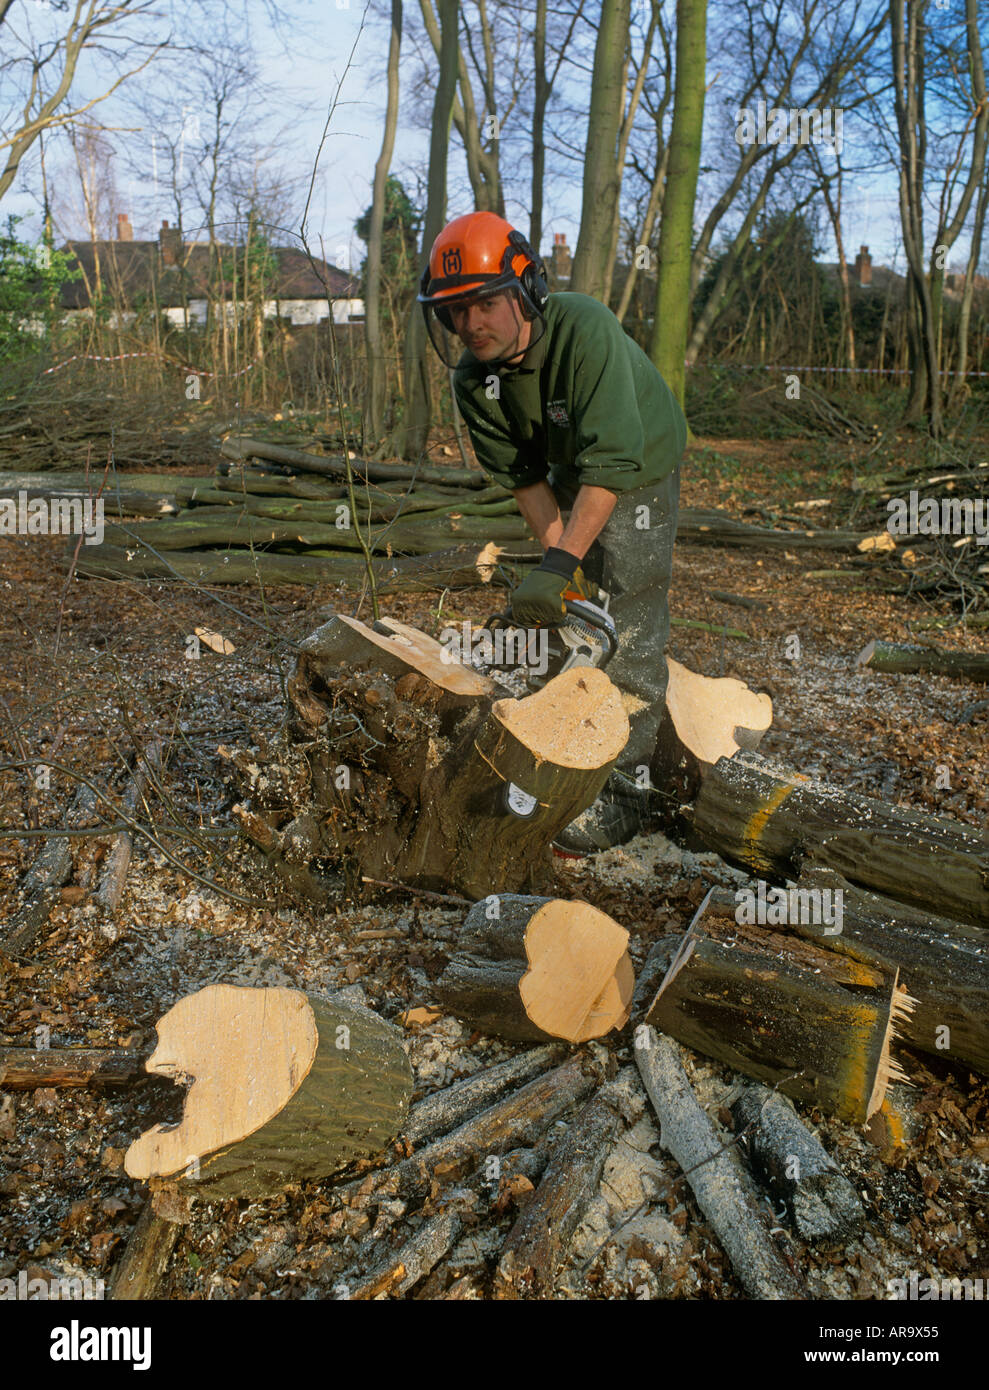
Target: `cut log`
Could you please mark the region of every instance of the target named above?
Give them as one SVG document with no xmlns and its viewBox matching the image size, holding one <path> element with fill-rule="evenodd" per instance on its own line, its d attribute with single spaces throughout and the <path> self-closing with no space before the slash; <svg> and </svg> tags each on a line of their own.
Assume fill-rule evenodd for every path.
<svg viewBox="0 0 989 1390">
<path fill-rule="evenodd" d="M 925 1052 L 989 1074 L 989 930 L 953 921 L 859 888 L 828 867 L 810 865 L 800 876 L 798 888 L 841 894 L 841 932 L 821 936 L 820 929 L 794 922 L 791 928 L 828 949 L 891 972 L 898 970 L 901 983 L 916 1001 L 913 1011 L 901 1021 L 902 1040 Z"/>
<path fill-rule="evenodd" d="M 367 581 L 364 557 L 344 551 L 333 555 L 286 554 L 269 551 L 229 550 L 219 551 L 170 550 L 163 559 L 137 549 L 106 545 L 81 548 L 75 572 L 83 576 L 113 579 L 185 579 L 201 584 L 258 584 L 330 585 L 342 582 L 360 587 Z M 383 594 L 466 588 L 490 582 L 503 548 L 490 543 L 462 545 L 413 556 L 380 557 L 371 562 L 378 593 Z"/>
<path fill-rule="evenodd" d="M 864 1124 L 880 1106 L 889 1081 L 906 1079 L 889 1052 L 912 1000 L 896 987 L 895 975 L 830 952 L 816 944 L 772 928 L 739 924 L 727 894 L 714 897 L 692 933 L 692 951 L 677 973 L 664 983 L 648 1012 L 647 1022 L 688 1046 L 757 1079 L 777 1085 L 786 1095 L 818 1106 L 852 1124 Z"/>
<path fill-rule="evenodd" d="M 500 894 L 477 903 L 466 916 L 456 951 L 434 988 L 443 1007 L 482 1031 L 516 1041 L 560 1039 L 579 1044 L 622 1027 L 627 1019 L 634 986 L 634 974 L 628 954 L 628 932 L 607 915 L 585 903 L 543 897 Z"/>
<path fill-rule="evenodd" d="M 25 1090 L 47 1087 L 126 1084 L 142 1076 L 149 1054 L 135 1050 L 96 1048 L 66 1048 L 34 1049 L 13 1047 L 0 1047 L 0 1088 Z"/>
<path fill-rule="evenodd" d="M 210 1199 L 270 1196 L 293 1183 L 330 1176 L 354 1161 L 381 1151 L 405 1124 L 413 1079 L 399 1031 L 364 1009 L 282 988 L 254 989 L 214 984 L 181 1000 L 158 1022 L 158 1045 L 146 1065 L 151 1074 L 192 1079 L 180 1125 L 154 1127 L 129 1146 L 124 1169 L 134 1178 L 166 1177 Z"/>
<path fill-rule="evenodd" d="M 532 1147 L 556 1119 L 580 1103 L 605 1077 L 605 1063 L 581 1052 L 558 1067 L 541 1075 L 444 1136 L 432 1142 L 382 1176 L 398 1195 L 409 1198 L 426 1196 L 434 1184 L 457 1181 L 474 1171 L 488 1156 L 504 1154 L 517 1147 Z"/>
<path fill-rule="evenodd" d="M 772 723 L 772 700 L 768 694 L 754 692 L 740 680 L 731 677 L 711 678 L 695 673 L 667 656 L 669 679 L 666 698 L 667 714 L 660 728 L 651 770 L 654 786 L 676 794 L 682 801 L 693 801 L 704 776 L 720 758 L 731 758 L 739 749 L 754 750 Z"/>
<path fill-rule="evenodd" d="M 800 1237 L 813 1242 L 834 1242 L 852 1237 L 864 1222 L 864 1210 L 853 1185 L 831 1161 L 817 1137 L 803 1124 L 790 1101 L 779 1093 L 761 1086 L 749 1085 L 730 1107 L 738 1129 L 746 1132 L 745 1144 L 759 1175 L 777 1200 L 784 1203 Z"/>
<path fill-rule="evenodd" d="M 128 829 L 117 834 L 107 858 L 99 888 L 95 896 L 96 905 L 110 916 L 115 913 L 120 903 L 133 850 L 133 837 Z M 156 738 L 137 759 L 131 779 L 122 799 L 122 806 L 128 816 L 134 817 L 142 798 L 149 771 L 154 773 L 160 764 L 162 752 L 162 741 Z"/>
<path fill-rule="evenodd" d="M 20 954 L 27 948 L 44 926 L 60 897 L 62 887 L 71 875 L 73 862 L 72 852 L 68 838 L 59 838 L 46 841 L 21 884 L 22 904 L 12 915 L 7 926 L 0 926 L 0 949 L 8 954 Z M 87 786 L 80 785 L 65 818 L 69 827 L 83 826 L 93 813 L 98 801 L 96 794 Z"/>
<path fill-rule="evenodd" d="M 721 759 L 705 778 L 694 811 L 693 826 L 706 843 L 724 857 L 780 879 L 797 879 L 804 858 L 829 865 L 855 884 L 929 910 L 934 906 L 945 917 L 983 927 L 989 926 L 989 835 L 946 816 L 931 816 L 823 784 L 754 753 L 740 753 L 730 759 Z"/>
<path fill-rule="evenodd" d="M 229 459 L 262 458 L 292 465 L 308 472 L 333 476 L 346 476 L 347 461 L 340 457 L 327 457 L 262 441 L 241 437 L 230 437 L 223 441 L 220 451 Z M 479 470 L 470 470 L 459 467 L 426 467 L 378 463 L 354 458 L 349 462 L 355 477 L 359 474 L 378 481 L 385 479 L 418 480 L 424 483 L 448 483 L 467 488 L 480 488 L 487 485 L 486 476 Z"/>
<path fill-rule="evenodd" d="M 156 1212 L 154 1197 L 149 1197 L 131 1234 L 123 1256 L 115 1271 L 108 1296 L 111 1301 L 141 1301 L 154 1299 L 181 1231 L 181 1224 L 165 1219 Z"/>
<path fill-rule="evenodd" d="M 701 1210 L 727 1254 L 739 1280 L 750 1298 L 776 1300 L 806 1297 L 801 1280 L 784 1261 L 771 1238 L 761 1204 L 730 1140 L 722 1136 L 695 1098 L 675 1043 L 648 1027 L 638 1031 L 634 1056 L 647 1092 L 659 1120 L 661 1143 L 681 1167 Z"/>
<path fill-rule="evenodd" d="M 570 1241 L 581 1222 L 590 1201 L 597 1195 L 605 1161 L 620 1125 L 631 1079 L 635 1077 L 634 1068 L 629 1068 L 600 1090 L 571 1121 L 539 1184 L 506 1238 L 495 1278 L 495 1297 L 501 1299 L 551 1297 L 554 1281 Z"/>
<path fill-rule="evenodd" d="M 275 751 L 219 749 L 236 769 L 249 802 L 233 812 L 292 893 L 311 897 L 318 860 L 341 864 L 352 892 L 363 895 L 362 878 L 403 882 L 430 890 L 450 890 L 475 900 L 495 891 L 539 890 L 550 883 L 552 839 L 597 796 L 628 737 L 628 720 L 618 691 L 601 669 L 575 667 L 521 700 L 499 699 L 496 684 L 467 665 L 444 659 L 449 651 L 431 637 L 389 618 L 372 627 L 337 614 L 301 644 L 298 666 L 287 687 L 294 718 Z M 529 798 L 527 815 L 515 815 L 508 800 L 511 783 Z"/>
<path fill-rule="evenodd" d="M 980 683 L 989 683 L 989 655 L 872 640 L 858 655 L 856 665 L 884 673 L 899 674 L 927 673 L 957 677 Z"/>
</svg>

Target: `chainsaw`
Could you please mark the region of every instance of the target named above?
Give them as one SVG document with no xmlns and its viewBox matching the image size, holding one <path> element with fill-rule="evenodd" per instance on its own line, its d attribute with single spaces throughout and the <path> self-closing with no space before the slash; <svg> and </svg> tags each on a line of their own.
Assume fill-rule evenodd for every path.
<svg viewBox="0 0 989 1390">
<path fill-rule="evenodd" d="M 474 665 L 502 685 L 517 699 L 541 689 L 551 680 L 565 671 L 580 667 L 606 668 L 618 648 L 617 628 L 606 608 L 583 597 L 564 595 L 564 614 L 558 624 L 521 628 L 509 612 L 495 614 L 485 622 L 483 631 L 492 635 L 481 660 L 475 660 Z M 538 799 L 509 781 L 502 791 L 502 809 L 522 818 L 529 818 L 537 811 Z M 524 644 L 510 639 L 512 631 L 524 638 Z"/>
<path fill-rule="evenodd" d="M 564 615 L 558 624 L 522 628 L 509 612 L 497 613 L 487 620 L 482 631 L 491 635 L 476 666 L 512 690 L 516 697 L 541 689 L 553 678 L 572 668 L 593 666 L 602 669 L 610 662 L 618 647 L 617 629 L 606 608 L 585 598 L 564 596 Z M 498 678 L 509 672 L 517 677 L 513 682 Z M 519 689 L 518 674 L 527 688 Z M 513 643 L 512 632 L 519 634 Z"/>
</svg>

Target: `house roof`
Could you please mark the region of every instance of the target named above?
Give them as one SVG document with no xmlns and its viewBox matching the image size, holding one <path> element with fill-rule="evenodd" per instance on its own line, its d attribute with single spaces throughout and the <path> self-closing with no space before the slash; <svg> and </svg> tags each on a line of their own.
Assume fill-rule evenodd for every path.
<svg viewBox="0 0 989 1390">
<path fill-rule="evenodd" d="M 178 307 L 191 298 L 205 298 L 210 277 L 210 256 L 208 243 L 183 243 L 179 265 L 164 265 L 159 241 L 106 240 L 102 241 L 69 241 L 60 249 L 73 257 L 83 272 L 83 277 L 62 285 L 61 302 L 65 309 L 87 308 L 98 278 L 125 307 L 136 308 L 141 304 L 156 301 L 160 308 Z M 276 267 L 268 296 L 273 299 L 326 299 L 328 287 L 330 298 L 360 298 L 360 286 L 356 278 L 314 257 L 315 270 L 304 251 L 295 248 L 272 247 Z M 243 248 L 220 244 L 218 248 L 225 267 L 243 258 Z M 223 297 L 228 299 L 233 297 L 233 277 L 228 269 Z"/>
</svg>

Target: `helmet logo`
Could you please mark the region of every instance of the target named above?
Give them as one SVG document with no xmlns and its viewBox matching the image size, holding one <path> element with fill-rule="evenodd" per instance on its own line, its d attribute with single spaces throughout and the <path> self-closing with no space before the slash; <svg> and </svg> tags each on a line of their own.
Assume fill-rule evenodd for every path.
<svg viewBox="0 0 989 1390">
<path fill-rule="evenodd" d="M 462 269 L 462 257 L 460 247 L 456 247 L 442 251 L 442 270 L 444 276 L 452 276 L 460 274 Z"/>
</svg>

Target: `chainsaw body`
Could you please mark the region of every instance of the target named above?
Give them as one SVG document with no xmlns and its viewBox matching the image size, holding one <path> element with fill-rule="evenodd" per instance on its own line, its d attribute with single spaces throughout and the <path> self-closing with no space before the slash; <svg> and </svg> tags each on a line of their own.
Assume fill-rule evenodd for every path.
<svg viewBox="0 0 989 1390">
<path fill-rule="evenodd" d="M 617 649 L 618 637 L 614 621 L 603 607 L 583 598 L 565 598 L 565 614 L 557 625 L 540 625 L 527 629 L 520 626 L 510 613 L 495 614 L 484 624 L 484 630 L 492 634 L 491 659 L 483 661 L 483 669 L 494 677 L 498 673 L 520 673 L 527 688 L 518 694 L 532 693 L 566 670 L 576 667 L 606 667 Z M 509 639 L 512 632 L 527 635 L 525 644 Z"/>
</svg>

